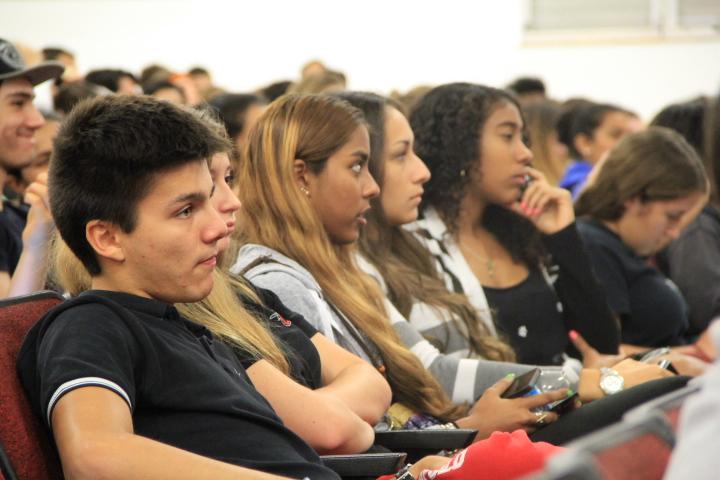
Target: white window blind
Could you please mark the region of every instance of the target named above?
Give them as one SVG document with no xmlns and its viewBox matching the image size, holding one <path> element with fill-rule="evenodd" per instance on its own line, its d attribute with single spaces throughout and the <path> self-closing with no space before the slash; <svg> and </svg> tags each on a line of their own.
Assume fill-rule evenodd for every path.
<svg viewBox="0 0 720 480">
<path fill-rule="evenodd" d="M 663 36 L 671 36 L 681 34 L 720 34 L 720 0 L 524 0 L 524 8 L 525 14 L 524 29 L 529 34 L 559 33 L 588 34 L 616 31 L 629 32 L 642 32 L 646 35 Z"/>
<path fill-rule="evenodd" d="M 680 28 L 711 28 L 720 31 L 720 0 L 677 0 L 677 26 Z"/>
<path fill-rule="evenodd" d="M 590 28 L 646 28 L 651 27 L 654 20 L 651 16 L 650 0 L 533 0 L 530 6 L 530 16 L 526 25 L 527 30 L 580 30 Z"/>
</svg>

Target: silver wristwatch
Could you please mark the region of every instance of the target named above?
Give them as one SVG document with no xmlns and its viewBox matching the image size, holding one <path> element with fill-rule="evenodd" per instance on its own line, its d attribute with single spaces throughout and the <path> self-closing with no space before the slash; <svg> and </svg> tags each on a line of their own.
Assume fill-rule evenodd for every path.
<svg viewBox="0 0 720 480">
<path fill-rule="evenodd" d="M 616 370 L 609 368 L 600 368 L 600 389 L 607 395 L 611 395 L 619 392 L 624 389 L 624 379 Z"/>
</svg>

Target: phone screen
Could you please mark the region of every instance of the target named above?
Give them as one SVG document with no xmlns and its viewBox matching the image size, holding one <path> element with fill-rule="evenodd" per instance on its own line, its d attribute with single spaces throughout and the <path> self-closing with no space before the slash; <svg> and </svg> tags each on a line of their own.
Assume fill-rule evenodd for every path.
<svg viewBox="0 0 720 480">
<path fill-rule="evenodd" d="M 571 396 L 558 400 L 547 405 L 544 409 L 557 413 L 559 415 L 566 413 L 573 409 L 578 393 L 574 392 Z"/>
<path fill-rule="evenodd" d="M 503 398 L 513 398 L 522 396 L 529 392 L 534 386 L 540 374 L 540 370 L 536 368 L 516 377 L 508 388 L 501 396 Z"/>
</svg>

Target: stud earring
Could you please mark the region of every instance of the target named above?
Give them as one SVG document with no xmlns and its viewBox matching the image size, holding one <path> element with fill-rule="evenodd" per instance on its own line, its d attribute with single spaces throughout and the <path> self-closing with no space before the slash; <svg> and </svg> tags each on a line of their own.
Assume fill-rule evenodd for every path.
<svg viewBox="0 0 720 480">
<path fill-rule="evenodd" d="M 461 177 L 465 177 L 466 175 L 466 171 L 467 170 L 464 169 L 460 170 L 460 175 Z"/>
<path fill-rule="evenodd" d="M 300 188 L 301 192 L 305 194 L 308 197 L 310 197 L 310 193 L 308 189 L 306 187 L 302 186 Z"/>
</svg>

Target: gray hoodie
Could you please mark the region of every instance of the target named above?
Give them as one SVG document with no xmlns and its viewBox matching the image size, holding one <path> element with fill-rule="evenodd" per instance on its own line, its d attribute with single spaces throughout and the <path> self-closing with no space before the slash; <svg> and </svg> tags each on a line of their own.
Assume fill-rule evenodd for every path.
<svg viewBox="0 0 720 480">
<path fill-rule="evenodd" d="M 351 333 L 352 326 L 347 319 L 343 318 L 339 310 L 335 309 L 325 300 L 320 286 L 309 271 L 290 258 L 270 248 L 255 244 L 245 244 L 239 251 L 237 260 L 230 269 L 232 273 L 241 274 L 256 286 L 273 291 L 288 308 L 300 314 L 321 333 L 330 340 L 363 359 L 373 364 L 369 355 L 378 353 L 370 342 L 363 342 L 365 349 L 356 338 L 357 334 L 363 338 L 359 332 Z M 372 350 L 369 354 L 366 349 Z"/>
</svg>

